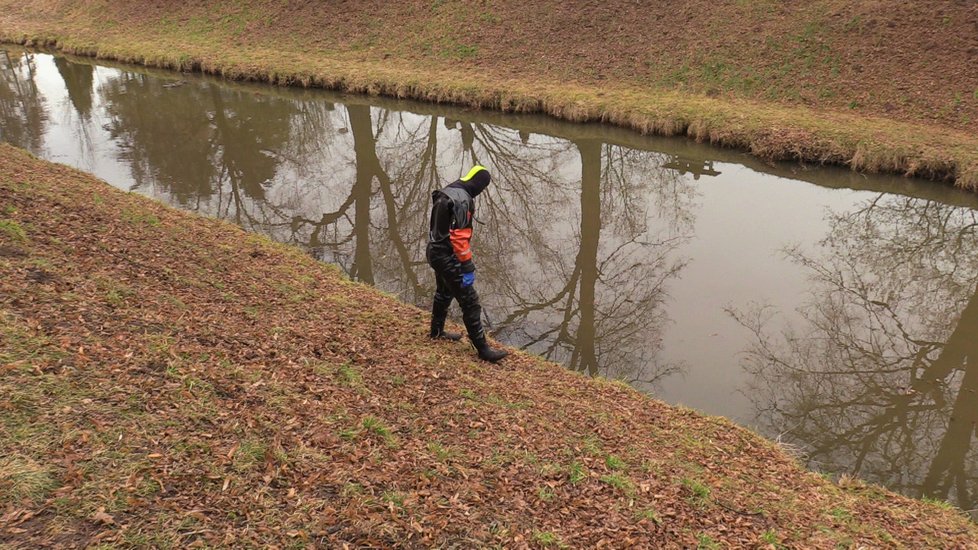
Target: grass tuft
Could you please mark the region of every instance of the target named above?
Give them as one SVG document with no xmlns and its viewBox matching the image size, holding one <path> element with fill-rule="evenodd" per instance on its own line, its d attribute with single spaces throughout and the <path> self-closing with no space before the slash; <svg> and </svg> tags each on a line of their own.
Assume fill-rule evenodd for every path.
<svg viewBox="0 0 978 550">
<path fill-rule="evenodd" d="M 723 547 L 716 541 L 712 537 L 705 533 L 700 533 L 697 537 L 697 550 L 718 550 Z"/>
<path fill-rule="evenodd" d="M 616 473 L 602 476 L 599 480 L 627 494 L 631 494 L 634 490 L 634 485 L 632 481 L 622 474 Z"/>
<path fill-rule="evenodd" d="M 395 438 L 391 430 L 379 419 L 373 416 L 368 416 L 362 419 L 361 424 L 362 429 L 368 433 L 376 435 L 392 446 L 395 442 Z"/>
<path fill-rule="evenodd" d="M 362 377 L 359 371 L 354 367 L 346 363 L 338 367 L 337 374 L 338 378 L 341 384 L 348 387 L 354 387 L 362 384 Z"/>
<path fill-rule="evenodd" d="M 636 512 L 635 516 L 637 521 L 647 520 L 658 525 L 662 525 L 662 521 L 655 509 L 651 508 L 645 508 Z"/>
<path fill-rule="evenodd" d="M 568 476 L 569 480 L 572 484 L 576 484 L 588 478 L 588 471 L 581 462 L 573 461 L 568 468 Z"/>
<path fill-rule="evenodd" d="M 538 532 L 540 531 L 534 533 L 533 538 L 539 544 L 545 547 L 549 547 L 566 548 L 566 544 L 563 543 L 559 536 L 552 532 Z"/>
<path fill-rule="evenodd" d="M 28 457 L 18 456 L 0 458 L 0 503 L 9 506 L 14 506 L 24 501 L 38 502 L 42 500 L 54 489 L 58 486 L 49 468 L 41 465 Z"/>
<path fill-rule="evenodd" d="M 691 499 L 693 503 L 701 506 L 706 504 L 708 501 L 711 493 L 710 488 L 699 480 L 688 478 L 683 478 L 681 481 L 682 485 L 691 493 Z"/>
<path fill-rule="evenodd" d="M 609 469 L 617 471 L 626 469 L 627 465 L 624 460 L 614 455 L 608 455 L 605 460 L 606 465 Z"/>
<path fill-rule="evenodd" d="M 455 458 L 458 454 L 456 450 L 452 448 L 433 441 L 428 443 L 427 447 L 428 451 L 432 453 L 439 462 L 446 462 Z"/>
<path fill-rule="evenodd" d="M 246 439 L 240 442 L 240 445 L 233 456 L 233 468 L 240 473 L 244 473 L 252 470 L 257 466 L 264 463 L 266 454 L 268 449 L 266 444 L 262 441 L 258 439 Z"/>
<path fill-rule="evenodd" d="M 0 220 L 0 234 L 4 235 L 11 240 L 23 242 L 27 240 L 27 233 L 22 226 L 14 220 L 9 219 Z"/>
<path fill-rule="evenodd" d="M 776 532 L 772 529 L 769 529 L 760 535 L 760 540 L 763 544 L 776 547 L 780 544 L 780 540 Z"/>
</svg>

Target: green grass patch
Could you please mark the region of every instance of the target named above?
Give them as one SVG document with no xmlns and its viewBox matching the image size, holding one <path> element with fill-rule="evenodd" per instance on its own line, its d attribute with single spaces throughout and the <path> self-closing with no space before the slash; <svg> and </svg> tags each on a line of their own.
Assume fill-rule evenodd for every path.
<svg viewBox="0 0 978 550">
<path fill-rule="evenodd" d="M 707 504 L 709 500 L 711 491 L 709 487 L 697 479 L 688 478 L 684 478 L 680 481 L 682 485 L 690 494 L 691 503 L 701 506 Z"/>
<path fill-rule="evenodd" d="M 594 456 L 602 454 L 602 442 L 595 434 L 587 434 L 582 438 L 581 445 L 583 451 L 588 454 Z"/>
<path fill-rule="evenodd" d="M 121 212 L 121 218 L 126 221 L 135 225 L 146 225 L 156 227 L 160 225 L 161 223 L 160 219 L 155 215 L 149 212 L 143 210 L 131 209 L 126 208 Z"/>
<path fill-rule="evenodd" d="M 513 402 L 507 401 L 496 395 L 490 393 L 484 400 L 485 403 L 491 404 L 514 410 L 520 410 L 529 408 L 532 404 L 530 401 L 525 401 Z"/>
<path fill-rule="evenodd" d="M 839 507 L 836 507 L 829 510 L 829 514 L 836 522 L 843 523 L 847 523 L 851 521 L 853 517 L 851 512 L 843 508 Z"/>
<path fill-rule="evenodd" d="M 105 302 L 114 308 L 119 308 L 125 305 L 128 299 L 136 296 L 136 291 L 126 285 L 105 277 L 100 277 L 95 280 L 97 286 L 104 294 L 104 298 Z"/>
<path fill-rule="evenodd" d="M 341 487 L 340 491 L 340 495 L 345 498 L 349 498 L 360 495 L 364 494 L 364 488 L 362 484 L 351 482 L 347 482 Z"/>
<path fill-rule="evenodd" d="M 250 438 L 241 441 L 238 448 L 233 456 L 233 469 L 241 474 L 252 470 L 257 466 L 264 463 L 268 447 L 262 440 Z"/>
<path fill-rule="evenodd" d="M 927 503 L 940 508 L 947 510 L 957 510 L 956 506 L 946 500 L 938 498 L 927 497 L 923 497 L 922 500 Z"/>
<path fill-rule="evenodd" d="M 405 505 L 406 495 L 401 492 L 393 490 L 389 490 L 382 493 L 381 498 L 382 501 L 401 511 L 405 510 Z"/>
<path fill-rule="evenodd" d="M 862 31 L 863 19 L 861 15 L 856 15 L 848 20 L 843 26 L 844 32 L 849 33 L 854 31 L 858 33 Z"/>
<path fill-rule="evenodd" d="M 438 442 L 432 441 L 427 444 L 428 451 L 440 462 L 446 462 L 455 458 L 459 454 L 456 450 L 449 446 L 445 446 Z"/>
<path fill-rule="evenodd" d="M 561 538 L 557 534 L 548 531 L 544 532 L 536 531 L 533 535 L 534 541 L 545 547 L 567 548 L 566 544 L 562 542 Z"/>
<path fill-rule="evenodd" d="M 517 449 L 509 448 L 507 449 L 497 449 L 487 458 L 483 460 L 484 463 L 495 467 L 501 467 L 513 464 L 517 464 L 534 465 L 539 463 L 539 457 L 534 453 L 525 449 Z"/>
<path fill-rule="evenodd" d="M 170 304 L 179 310 L 184 311 L 189 309 L 187 305 L 179 298 L 172 295 L 167 294 L 163 296 L 164 301 Z"/>
<path fill-rule="evenodd" d="M 105 296 L 106 302 L 115 307 L 122 307 L 125 303 L 125 299 L 123 293 L 117 290 L 109 290 Z"/>
<path fill-rule="evenodd" d="M 600 481 L 601 481 L 627 494 L 634 492 L 634 484 L 629 478 L 619 473 L 605 475 L 600 477 Z"/>
<path fill-rule="evenodd" d="M 274 283 L 272 285 L 281 296 L 289 302 L 294 304 L 299 303 L 306 299 L 306 295 L 304 292 L 289 284 L 283 283 Z"/>
<path fill-rule="evenodd" d="M 360 386 L 362 383 L 362 376 L 356 368 L 344 362 L 337 370 L 337 377 L 340 384 L 344 386 L 351 387 Z"/>
<path fill-rule="evenodd" d="M 616 471 L 621 470 L 625 470 L 627 466 L 626 462 L 620 458 L 614 455 L 608 455 L 605 460 L 605 463 L 608 468 Z"/>
<path fill-rule="evenodd" d="M 480 22 L 487 24 L 498 24 L 500 21 L 500 17 L 497 15 L 490 12 L 484 12 L 479 14 L 478 18 Z"/>
<path fill-rule="evenodd" d="M 11 219 L 0 220 L 0 234 L 1 234 L 14 241 L 24 242 L 27 241 L 27 232 L 19 223 Z"/>
<path fill-rule="evenodd" d="M 780 538 L 777 534 L 775 530 L 771 529 L 767 529 L 760 537 L 760 542 L 765 545 L 772 546 L 776 548 L 780 547 Z"/>
<path fill-rule="evenodd" d="M 719 550 L 722 548 L 721 544 L 705 533 L 701 533 L 697 535 L 697 550 Z"/>
<path fill-rule="evenodd" d="M 392 446 L 395 442 L 395 438 L 390 428 L 385 425 L 381 420 L 373 416 L 367 416 L 362 419 L 361 424 L 362 429 L 369 434 L 372 434 L 378 436 L 388 444 Z"/>
<path fill-rule="evenodd" d="M 581 462 L 573 461 L 568 468 L 568 478 L 571 483 L 574 484 L 578 483 L 588 478 L 588 472 L 585 466 Z"/>
<path fill-rule="evenodd" d="M 468 45 L 460 44 L 455 46 L 453 52 L 454 56 L 458 59 L 464 59 L 474 57 L 478 54 L 478 48 L 473 45 Z"/>
<path fill-rule="evenodd" d="M 654 508 L 649 507 L 638 510 L 635 514 L 635 517 L 637 521 L 647 520 L 658 525 L 662 525 L 662 521 L 657 512 Z"/>
<path fill-rule="evenodd" d="M 441 56 L 444 58 L 449 58 L 457 60 L 464 60 L 476 57 L 478 54 L 478 46 L 469 44 L 460 43 L 453 40 L 448 40 L 443 42 L 444 46 L 441 51 Z"/>
<path fill-rule="evenodd" d="M 14 455 L 0 458 L 0 503 L 11 506 L 15 506 L 22 501 L 26 500 L 37 503 L 45 499 L 50 492 L 59 486 L 50 469 L 25 456 Z"/>
<path fill-rule="evenodd" d="M 69 355 L 67 351 L 59 347 L 46 336 L 38 333 L 33 330 L 19 317 L 5 310 L 0 310 L 0 354 L 0 366 L 19 361 L 24 361 L 23 370 L 28 371 L 33 369 L 32 361 L 54 361 Z"/>
</svg>

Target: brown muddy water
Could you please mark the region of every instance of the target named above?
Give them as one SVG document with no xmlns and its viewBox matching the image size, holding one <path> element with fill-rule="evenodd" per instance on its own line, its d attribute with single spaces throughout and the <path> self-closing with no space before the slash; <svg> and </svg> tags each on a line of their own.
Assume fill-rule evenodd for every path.
<svg viewBox="0 0 978 550">
<path fill-rule="evenodd" d="M 349 275 L 427 309 L 435 286 L 424 255 L 431 192 L 465 173 L 474 162 L 489 167 L 495 184 L 479 199 L 474 247 L 479 287 L 496 338 L 586 373 L 621 378 L 657 398 L 730 418 L 786 445 L 817 471 L 858 476 L 909 495 L 947 499 L 970 511 L 978 506 L 978 456 L 974 445 L 978 406 L 978 198 L 937 184 L 797 165 L 768 165 L 745 155 L 676 139 L 646 137 L 615 128 L 314 91 L 241 84 L 10 49 L 3 54 L 0 98 L 1 138 L 43 158 L 84 169 L 122 189 L 142 193 L 179 208 L 226 219 L 338 265 Z"/>
</svg>

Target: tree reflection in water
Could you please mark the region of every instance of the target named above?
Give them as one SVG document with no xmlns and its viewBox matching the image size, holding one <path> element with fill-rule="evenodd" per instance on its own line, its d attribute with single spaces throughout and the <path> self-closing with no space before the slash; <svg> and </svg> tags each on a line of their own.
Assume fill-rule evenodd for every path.
<svg viewBox="0 0 978 550">
<path fill-rule="evenodd" d="M 501 209 L 520 213 L 500 224 L 503 240 L 499 245 L 504 252 L 495 263 L 518 276 L 502 278 L 504 285 L 496 290 L 503 300 L 499 308 L 507 312 L 497 327 L 504 337 L 581 372 L 653 384 L 660 378 L 677 371 L 680 365 L 657 362 L 662 325 L 668 320 L 663 306 L 668 281 L 679 274 L 684 262 L 676 257 L 675 250 L 686 238 L 690 213 L 662 208 L 671 193 L 691 193 L 684 180 L 659 167 L 663 159 L 654 153 L 636 151 L 585 139 L 573 142 L 577 158 L 569 150 L 548 179 L 526 182 L 527 186 L 503 198 L 519 204 L 501 204 Z M 559 182 L 560 164 L 579 167 L 580 172 Z"/>
<path fill-rule="evenodd" d="M 4 141 L 38 154 L 41 150 L 43 142 L 44 127 L 48 117 L 45 101 L 38 88 L 36 81 L 35 54 L 12 55 L 4 49 L 2 77 L 0 81 L 0 138 Z"/>
<path fill-rule="evenodd" d="M 64 82 L 71 103 L 76 112 L 84 119 L 89 119 L 92 113 L 93 101 L 94 66 L 85 64 L 73 63 L 63 57 L 55 57 L 54 62 L 56 67 Z"/>
<path fill-rule="evenodd" d="M 978 212 L 920 199 L 881 195 L 851 213 L 833 214 L 834 228 L 821 244 L 824 253 L 818 256 L 791 249 L 790 256 L 811 270 L 813 287 L 811 302 L 801 310 L 804 324 L 775 333 L 764 328 L 772 313 L 761 309 L 733 314 L 757 336 L 745 363 L 753 378 L 751 393 L 763 425 L 802 446 L 814 465 L 831 472 L 852 472 L 910 495 L 949 499 L 970 510 L 976 507 L 978 455 L 973 447 L 978 411 L 978 286 Z"/>
<path fill-rule="evenodd" d="M 266 189 L 274 180 L 280 160 L 277 154 L 290 137 L 291 118 L 297 109 L 295 102 L 253 95 L 241 90 L 226 89 L 213 82 L 198 86 L 182 86 L 175 82 L 136 73 L 123 72 L 101 85 L 101 91 L 109 117 L 108 130 L 121 150 L 121 157 L 130 167 L 134 189 L 149 185 L 158 188 L 182 206 L 211 213 L 252 229 L 275 223 L 283 213 L 283 206 L 271 204 L 266 198 Z M 215 195 L 218 203 L 204 209 L 201 204 Z"/>
</svg>

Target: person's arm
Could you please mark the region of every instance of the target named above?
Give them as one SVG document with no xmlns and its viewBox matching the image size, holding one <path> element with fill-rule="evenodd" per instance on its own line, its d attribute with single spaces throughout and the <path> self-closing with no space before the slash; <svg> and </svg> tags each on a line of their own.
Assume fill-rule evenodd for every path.
<svg viewBox="0 0 978 550">
<path fill-rule="evenodd" d="M 433 238 L 440 243 L 444 238 L 449 237 L 453 219 L 453 203 L 448 197 L 440 193 L 436 193 L 432 210 L 432 219 L 431 223 L 433 232 Z"/>
<path fill-rule="evenodd" d="M 441 196 L 435 201 L 433 216 L 433 222 L 438 234 L 443 236 L 447 233 L 454 253 L 461 265 L 461 272 L 466 273 L 474 272 L 476 268 L 472 258 L 471 242 L 472 232 L 472 227 L 458 228 L 467 224 L 464 219 L 459 221 L 458 215 L 469 215 L 454 211 L 456 206 L 452 200 L 445 196 Z"/>
<path fill-rule="evenodd" d="M 472 228 L 468 227 L 463 229 L 452 229 L 449 231 L 450 239 L 455 255 L 461 264 L 461 271 L 464 273 L 474 272 L 476 268 L 473 259 L 471 247 Z"/>
</svg>

